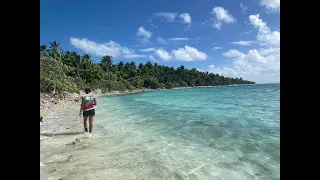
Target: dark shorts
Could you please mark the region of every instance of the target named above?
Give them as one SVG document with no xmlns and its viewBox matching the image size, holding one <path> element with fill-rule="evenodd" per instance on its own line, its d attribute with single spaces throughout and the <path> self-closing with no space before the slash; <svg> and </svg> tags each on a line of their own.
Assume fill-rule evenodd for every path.
<svg viewBox="0 0 320 180">
<path fill-rule="evenodd" d="M 84 117 L 95 116 L 95 109 L 91 109 L 93 110 L 83 111 L 83 115 Z"/>
</svg>

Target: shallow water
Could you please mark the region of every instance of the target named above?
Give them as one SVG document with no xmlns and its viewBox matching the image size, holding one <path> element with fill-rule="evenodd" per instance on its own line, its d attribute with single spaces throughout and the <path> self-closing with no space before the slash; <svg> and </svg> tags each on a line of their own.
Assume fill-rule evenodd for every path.
<svg viewBox="0 0 320 180">
<path fill-rule="evenodd" d="M 250 85 L 168 90 L 112 97 L 104 97 L 99 99 L 96 111 L 94 134 L 82 133 L 83 129 L 81 119 L 77 117 L 78 109 L 68 109 L 55 117 L 47 117 L 41 130 L 43 139 L 40 143 L 40 167 L 41 179 L 168 179 L 238 179 L 280 179 L 280 84 L 270 85 Z M 49 124 L 53 120 L 57 122 Z"/>
</svg>

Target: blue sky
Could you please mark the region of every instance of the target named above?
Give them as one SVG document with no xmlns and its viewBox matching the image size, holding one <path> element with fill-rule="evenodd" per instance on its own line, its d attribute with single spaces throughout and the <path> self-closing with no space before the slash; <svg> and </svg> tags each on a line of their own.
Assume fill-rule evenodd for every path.
<svg viewBox="0 0 320 180">
<path fill-rule="evenodd" d="M 61 1 L 47 0 L 40 0 L 40 44 L 47 44 L 51 41 L 58 40 L 63 50 L 74 50 L 82 54 L 87 52 L 95 62 L 99 62 L 102 55 L 112 55 L 115 59 L 115 63 L 122 61 L 133 61 L 137 63 L 150 61 L 163 65 L 178 67 L 183 64 L 187 69 L 195 68 L 202 71 L 207 71 L 233 77 L 240 77 L 258 82 L 280 82 L 280 0 L 160 0 L 138 0 L 132 1 L 126 0 L 108 1 L 96 0 L 92 1 L 76 0 Z"/>
</svg>

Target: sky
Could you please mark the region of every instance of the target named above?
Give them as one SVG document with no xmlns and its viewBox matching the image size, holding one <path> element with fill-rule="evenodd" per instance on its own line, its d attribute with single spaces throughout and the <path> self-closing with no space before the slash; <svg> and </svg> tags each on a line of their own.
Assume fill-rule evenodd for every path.
<svg viewBox="0 0 320 180">
<path fill-rule="evenodd" d="M 183 65 L 188 69 L 196 68 L 200 71 L 205 71 L 229 77 L 241 78 L 259 83 L 273 82 L 272 83 L 280 82 L 280 0 L 151 0 L 116 0 L 112 1 L 98 0 L 91 1 L 85 0 L 70 0 L 66 1 L 48 0 L 40 0 L 40 45 L 55 41 L 59 42 L 61 49 L 75 51 L 81 54 L 88 53 L 95 62 L 99 62 L 102 56 L 109 55 L 114 58 L 114 63 L 121 61 L 128 62 L 133 61 L 137 64 L 148 61 L 162 65 L 177 67 Z"/>
</svg>

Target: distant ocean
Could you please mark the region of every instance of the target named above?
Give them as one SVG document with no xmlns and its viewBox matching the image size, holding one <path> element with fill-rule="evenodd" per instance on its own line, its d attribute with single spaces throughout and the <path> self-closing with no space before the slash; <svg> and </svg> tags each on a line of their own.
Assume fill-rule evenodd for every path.
<svg viewBox="0 0 320 180">
<path fill-rule="evenodd" d="M 216 87 L 167 90 L 100 98 L 97 105 L 94 132 L 91 136 L 82 134 L 77 137 L 82 138 L 82 144 L 75 146 L 61 146 L 63 137 L 56 139 L 57 145 L 51 144 L 50 148 L 43 147 L 43 158 L 51 159 L 54 164 L 48 166 L 46 172 L 55 167 L 60 168 L 60 172 L 52 175 L 72 179 L 86 179 L 90 178 L 111 179 L 191 179 L 207 180 L 220 179 L 227 180 L 280 179 L 280 84 L 258 84 L 256 85 L 222 86 Z M 53 151 L 57 154 L 72 156 L 72 160 L 60 164 L 53 156 Z M 78 127 L 82 129 L 81 121 Z"/>
</svg>

